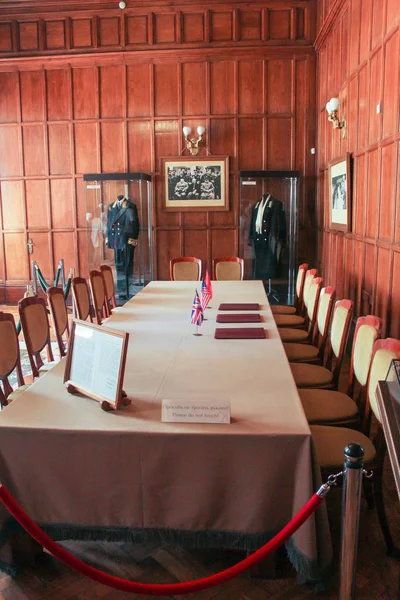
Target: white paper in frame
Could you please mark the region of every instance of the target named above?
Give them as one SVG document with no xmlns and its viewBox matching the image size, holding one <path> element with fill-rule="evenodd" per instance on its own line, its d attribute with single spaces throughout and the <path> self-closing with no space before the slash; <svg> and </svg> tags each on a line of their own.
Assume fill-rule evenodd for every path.
<svg viewBox="0 0 400 600">
<path fill-rule="evenodd" d="M 68 384 L 69 388 L 73 389 L 100 402 L 106 402 L 113 408 L 118 409 L 120 405 L 128 339 L 128 333 L 79 320 L 74 320 L 71 329 L 70 344 L 64 378 L 64 382 Z"/>
</svg>

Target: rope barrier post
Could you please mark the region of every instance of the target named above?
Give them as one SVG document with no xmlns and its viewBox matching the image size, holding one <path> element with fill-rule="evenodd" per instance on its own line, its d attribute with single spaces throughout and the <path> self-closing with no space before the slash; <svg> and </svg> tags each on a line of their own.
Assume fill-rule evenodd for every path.
<svg viewBox="0 0 400 600">
<path fill-rule="evenodd" d="M 38 294 L 37 273 L 37 265 L 36 261 L 32 261 L 32 281 L 34 292 L 37 297 Z"/>
<path fill-rule="evenodd" d="M 364 451 L 363 447 L 356 443 L 350 443 L 344 450 L 343 494 L 342 497 L 342 522 L 341 545 L 340 574 L 340 589 L 339 596 L 340 600 L 355 600 L 355 581 L 360 507 L 363 472 L 363 463 Z"/>
<path fill-rule="evenodd" d="M 61 277 L 62 289 L 65 289 L 66 282 L 65 279 L 65 272 L 64 263 L 64 259 L 60 259 L 59 264 L 59 265 L 61 268 Z"/>
</svg>

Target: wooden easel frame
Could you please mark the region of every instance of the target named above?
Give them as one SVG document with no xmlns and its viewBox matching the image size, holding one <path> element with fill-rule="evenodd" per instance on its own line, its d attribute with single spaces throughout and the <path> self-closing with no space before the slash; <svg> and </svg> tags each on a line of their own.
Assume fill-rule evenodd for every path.
<svg viewBox="0 0 400 600">
<path fill-rule="evenodd" d="M 117 410 L 122 406 L 126 406 L 131 402 L 122 388 L 125 370 L 129 333 L 114 329 L 77 319 L 73 319 L 71 329 L 69 344 L 69 348 L 66 360 L 64 379 L 68 392 L 73 394 L 78 392 L 99 402 L 104 411 Z M 99 331 L 103 334 L 122 338 L 122 348 L 114 401 L 78 384 L 71 377 L 71 371 L 77 326 Z"/>
</svg>

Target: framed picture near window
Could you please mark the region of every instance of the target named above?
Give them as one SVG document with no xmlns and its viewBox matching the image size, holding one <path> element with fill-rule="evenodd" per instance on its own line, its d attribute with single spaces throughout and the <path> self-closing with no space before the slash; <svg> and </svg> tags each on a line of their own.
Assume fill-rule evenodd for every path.
<svg viewBox="0 0 400 600">
<path fill-rule="evenodd" d="M 229 162 L 228 157 L 214 156 L 183 156 L 175 158 L 162 158 L 161 162 L 164 181 L 164 199 L 163 210 L 168 211 L 181 211 L 185 212 L 196 211 L 224 211 L 229 210 L 229 196 L 228 192 L 229 172 Z"/>
<path fill-rule="evenodd" d="M 335 160 L 329 166 L 329 225 L 331 229 L 335 229 L 347 232 L 351 231 L 351 174 L 350 169 L 351 165 L 349 152 L 343 157 Z"/>
</svg>

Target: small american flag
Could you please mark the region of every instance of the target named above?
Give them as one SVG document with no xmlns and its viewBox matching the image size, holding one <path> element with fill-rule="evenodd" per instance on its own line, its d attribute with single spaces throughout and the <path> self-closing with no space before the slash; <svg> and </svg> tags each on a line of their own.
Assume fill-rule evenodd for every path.
<svg viewBox="0 0 400 600">
<path fill-rule="evenodd" d="M 196 288 L 195 296 L 193 302 L 191 316 L 191 323 L 196 325 L 201 326 L 204 318 L 202 305 L 201 304 L 199 296 L 197 289 Z"/>
<path fill-rule="evenodd" d="M 208 290 L 210 296 L 210 300 L 213 296 L 213 293 L 212 286 L 208 270 L 206 270 L 204 281 Z"/>
<path fill-rule="evenodd" d="M 211 299 L 211 294 L 208 287 L 207 286 L 205 281 L 204 278 L 202 282 L 201 293 L 201 302 L 202 308 L 204 311 L 207 307 Z"/>
</svg>

